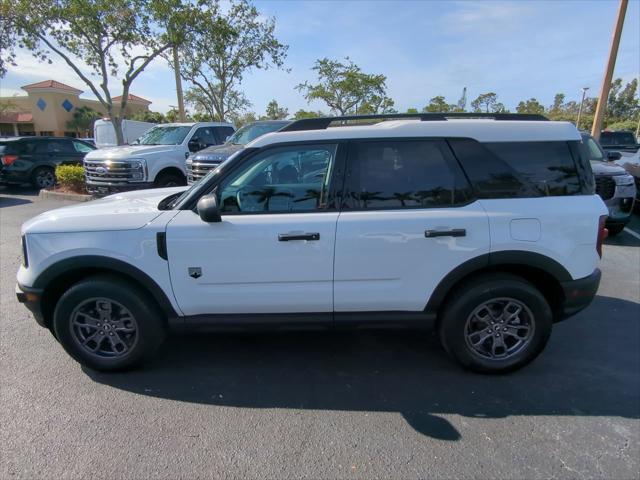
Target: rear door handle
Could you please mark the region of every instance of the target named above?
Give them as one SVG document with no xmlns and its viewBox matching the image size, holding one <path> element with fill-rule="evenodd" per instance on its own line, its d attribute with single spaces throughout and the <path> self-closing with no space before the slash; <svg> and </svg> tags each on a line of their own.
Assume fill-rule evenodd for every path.
<svg viewBox="0 0 640 480">
<path fill-rule="evenodd" d="M 320 233 L 293 233 L 289 234 L 278 234 L 278 241 L 296 241 L 303 240 L 316 241 L 320 239 Z"/>
<path fill-rule="evenodd" d="M 466 229 L 452 229 L 448 230 L 425 230 L 425 238 L 444 237 L 462 237 L 466 236 Z"/>
</svg>

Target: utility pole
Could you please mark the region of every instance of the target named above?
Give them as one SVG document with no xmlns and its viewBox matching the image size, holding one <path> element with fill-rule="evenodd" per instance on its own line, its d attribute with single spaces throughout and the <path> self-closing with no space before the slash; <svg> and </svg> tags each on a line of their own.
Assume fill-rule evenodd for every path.
<svg viewBox="0 0 640 480">
<path fill-rule="evenodd" d="M 179 60 L 178 49 L 175 45 L 173 48 L 173 56 L 174 70 L 176 86 L 176 91 L 177 95 L 179 116 L 180 122 L 186 122 L 186 116 L 185 112 L 184 103 L 183 93 L 180 74 L 180 67 Z"/>
<path fill-rule="evenodd" d="M 621 0 L 614 30 L 608 59 L 602 84 L 593 124 L 591 134 L 597 140 L 599 140 L 603 124 L 604 115 L 607 107 L 609 93 L 621 35 L 628 3 L 628 0 Z"/>
<path fill-rule="evenodd" d="M 580 120 L 582 112 L 586 94 L 586 91 L 590 88 L 588 87 L 582 87 L 582 97 L 580 105 L 576 123 L 576 128 L 580 130 Z"/>
</svg>

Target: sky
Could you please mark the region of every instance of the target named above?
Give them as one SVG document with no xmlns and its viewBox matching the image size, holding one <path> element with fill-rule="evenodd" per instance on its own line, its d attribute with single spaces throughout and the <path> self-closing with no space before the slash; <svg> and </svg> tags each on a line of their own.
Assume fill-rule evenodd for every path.
<svg viewBox="0 0 640 480">
<path fill-rule="evenodd" d="M 254 4 L 263 15 L 276 18 L 276 37 L 289 48 L 285 66 L 287 70 L 253 70 L 246 74 L 241 88 L 253 105 L 251 109 L 261 115 L 270 100 L 275 99 L 292 114 L 298 109 L 329 110 L 320 102 L 308 104 L 294 86 L 307 80 L 314 82 L 313 63 L 319 58 L 341 59 L 348 56 L 365 72 L 387 75 L 387 94 L 395 100 L 398 112 L 411 107 L 422 109 L 433 96 L 444 95 L 449 103 L 456 103 L 466 85 L 469 102 L 481 93 L 496 92 L 500 101 L 513 111 L 519 101 L 533 97 L 550 106 L 556 93 L 564 92 L 567 100 L 580 100 L 581 87 L 590 87 L 589 96 L 598 96 L 619 3 L 615 0 L 499 1 L 369 0 L 257 0 Z M 82 97 L 93 98 L 88 88 L 63 62 L 57 60 L 50 66 L 40 63 L 27 52 L 19 51 L 17 63 L 0 82 L 0 96 L 23 94 L 22 85 L 52 78 L 85 91 Z M 177 104 L 173 73 L 163 61 L 151 65 L 133 84 L 130 92 L 153 101 L 150 109 L 163 112 Z M 640 0 L 630 0 L 628 8 L 614 74 L 626 81 L 640 77 Z M 112 96 L 121 94 L 113 81 Z"/>
</svg>

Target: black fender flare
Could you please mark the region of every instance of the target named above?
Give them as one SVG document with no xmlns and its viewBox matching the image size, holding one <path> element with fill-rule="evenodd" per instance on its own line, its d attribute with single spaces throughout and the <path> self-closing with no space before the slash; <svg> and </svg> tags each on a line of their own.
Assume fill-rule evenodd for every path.
<svg viewBox="0 0 640 480">
<path fill-rule="evenodd" d="M 73 273 L 75 271 L 90 270 L 113 272 L 129 277 L 148 291 L 156 301 L 159 306 L 169 319 L 175 318 L 179 316 L 176 312 L 167 296 L 160 286 L 148 275 L 141 270 L 123 261 L 110 257 L 95 255 L 82 255 L 61 260 L 46 268 L 36 279 L 32 287 L 35 288 L 45 290 L 50 286 L 53 281 L 62 276 Z"/>
<path fill-rule="evenodd" d="M 439 283 L 431 295 L 425 308 L 426 312 L 436 313 L 453 287 L 463 279 L 475 273 L 485 270 L 498 268 L 502 266 L 510 266 L 515 267 L 522 266 L 531 267 L 542 271 L 550 275 L 560 283 L 573 280 L 567 269 L 554 259 L 539 253 L 513 250 L 506 250 L 484 254 L 466 261 L 458 266 L 446 275 Z"/>
</svg>

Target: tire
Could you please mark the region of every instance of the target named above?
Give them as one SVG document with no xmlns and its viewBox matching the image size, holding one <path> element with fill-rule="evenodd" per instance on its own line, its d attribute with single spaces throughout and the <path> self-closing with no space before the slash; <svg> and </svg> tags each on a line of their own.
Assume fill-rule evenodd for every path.
<svg viewBox="0 0 640 480">
<path fill-rule="evenodd" d="M 156 187 L 161 188 L 179 186 L 183 186 L 187 184 L 185 178 L 181 175 L 173 173 L 167 173 L 163 174 L 160 174 L 155 181 L 154 184 Z"/>
<path fill-rule="evenodd" d="M 114 371 L 132 369 L 152 357 L 167 335 L 164 319 L 150 296 L 133 283 L 114 275 L 98 275 L 86 279 L 74 285 L 64 293 L 56 305 L 53 322 L 54 334 L 68 354 L 84 366 L 98 371 Z"/>
<path fill-rule="evenodd" d="M 553 318 L 550 306 L 541 293 L 530 283 L 518 276 L 507 274 L 486 274 L 464 283 L 451 294 L 443 309 L 438 328 L 441 343 L 450 356 L 465 368 L 481 373 L 498 374 L 514 371 L 528 364 L 538 356 L 547 344 L 552 328 Z M 497 333 L 496 326 L 501 330 Z M 514 315 L 511 319 L 505 318 Z"/>
<path fill-rule="evenodd" d="M 611 225 L 606 227 L 608 231 L 608 237 L 612 237 L 617 235 L 623 231 L 626 225 L 622 224 L 614 224 L 616 225 Z"/>
<path fill-rule="evenodd" d="M 32 172 L 31 177 L 31 182 L 33 186 L 37 189 L 41 189 L 53 187 L 56 183 L 56 178 L 54 169 L 46 166 L 41 166 L 43 167 L 38 167 Z"/>
</svg>

